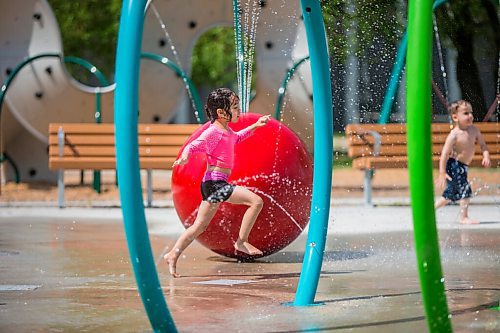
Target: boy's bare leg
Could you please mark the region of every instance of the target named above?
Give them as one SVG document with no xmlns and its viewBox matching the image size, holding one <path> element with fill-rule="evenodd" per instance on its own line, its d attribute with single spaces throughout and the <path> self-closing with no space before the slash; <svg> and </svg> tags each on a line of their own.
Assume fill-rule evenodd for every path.
<svg viewBox="0 0 500 333">
<path fill-rule="evenodd" d="M 233 204 L 244 204 L 249 206 L 243 217 L 238 239 L 234 244 L 234 248 L 238 251 L 243 252 L 249 255 L 262 255 L 262 251 L 257 248 L 248 242 L 248 238 L 252 228 L 263 206 L 263 200 L 257 195 L 244 187 L 236 186 L 231 196 L 227 201 Z"/>
<path fill-rule="evenodd" d="M 205 231 L 216 212 L 220 204 L 221 203 L 208 203 L 206 200 L 201 202 L 196 219 L 194 223 L 182 233 L 171 250 L 163 256 L 168 265 L 170 274 L 174 277 L 181 277 L 176 271 L 176 264 L 181 254 L 192 242 L 198 236 Z"/>
<path fill-rule="evenodd" d="M 460 207 L 459 222 L 462 224 L 478 224 L 479 222 L 475 220 L 471 220 L 468 216 L 468 208 L 470 200 L 468 198 L 460 200 Z"/>
<path fill-rule="evenodd" d="M 442 197 L 436 201 L 435 205 L 435 209 L 441 208 L 442 207 L 446 205 L 451 201 L 447 199 L 446 199 L 443 197 Z"/>
</svg>

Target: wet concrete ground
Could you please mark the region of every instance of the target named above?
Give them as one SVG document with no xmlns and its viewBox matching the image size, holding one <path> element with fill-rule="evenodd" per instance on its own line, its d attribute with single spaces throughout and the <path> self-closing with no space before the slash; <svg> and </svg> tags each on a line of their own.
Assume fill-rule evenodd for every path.
<svg viewBox="0 0 500 333">
<path fill-rule="evenodd" d="M 424 316 L 414 250 L 410 208 L 386 206 L 374 208 L 348 205 L 333 208 L 326 252 L 316 299 L 322 305 L 307 307 L 286 307 L 285 303 L 293 301 L 301 268 L 306 232 L 288 247 L 280 252 L 252 263 L 241 263 L 219 256 L 195 243 L 185 253 L 177 267 L 183 278 L 171 279 L 165 265 L 159 261 L 158 272 L 169 309 L 180 332 L 427 332 Z M 151 328 L 138 294 L 129 259 L 119 209 L 64 209 L 40 208 L 1 208 L 0 213 L 0 332 L 150 332 Z M 447 298 L 455 332 L 500 332 L 500 316 L 498 310 L 500 295 L 500 208 L 497 204 L 471 206 L 470 213 L 482 223 L 471 227 L 456 224 L 458 206 L 444 207 L 437 215 Z M 172 245 L 182 228 L 173 209 L 151 209 L 146 212 L 154 255 L 159 258 L 166 247 Z"/>
</svg>

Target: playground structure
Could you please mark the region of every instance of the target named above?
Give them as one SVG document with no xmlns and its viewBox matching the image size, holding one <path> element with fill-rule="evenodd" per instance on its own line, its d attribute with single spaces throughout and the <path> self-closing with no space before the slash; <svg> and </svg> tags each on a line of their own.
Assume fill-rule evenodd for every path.
<svg viewBox="0 0 500 333">
<path fill-rule="evenodd" d="M 12 80 L 5 94 L 2 113 L 2 148 L 13 164 L 3 163 L 4 179 L 14 180 L 14 164 L 22 180 L 55 180 L 56 174 L 48 170 L 47 144 L 49 122 L 70 123 L 113 122 L 114 83 L 100 80 L 102 87 L 85 86 L 69 76 L 65 68 L 65 62 L 76 60 L 64 56 L 59 28 L 51 8 L 46 0 L 32 0 L 16 2 L 1 0 L 0 5 L 0 42 L 2 49 L 0 56 L 0 80 L 5 82 L 20 63 L 27 61 Z M 142 45 L 139 108 L 139 123 L 167 123 L 173 121 L 184 124 L 192 118 L 192 109 L 203 117 L 202 106 L 194 92 L 189 95 L 182 78 L 188 78 L 191 68 L 192 51 L 198 37 L 214 26 L 233 26 L 232 4 L 225 0 L 217 0 L 203 3 L 204 9 L 193 11 L 199 4 L 193 0 L 177 0 L 173 1 L 152 1 L 147 4 Z M 262 8 L 256 48 L 256 94 L 251 107 L 252 112 L 273 114 L 278 97 L 280 85 L 288 70 L 294 63 L 307 56 L 307 47 L 297 1 L 283 7 L 277 2 L 270 1 Z M 287 97 L 287 112 L 282 115 L 282 121 L 296 132 L 303 141 L 312 149 L 312 131 L 311 86 L 309 66 L 300 66 L 286 88 L 294 98 Z M 101 74 L 99 69 L 79 58 L 79 63 L 95 75 Z"/>
</svg>

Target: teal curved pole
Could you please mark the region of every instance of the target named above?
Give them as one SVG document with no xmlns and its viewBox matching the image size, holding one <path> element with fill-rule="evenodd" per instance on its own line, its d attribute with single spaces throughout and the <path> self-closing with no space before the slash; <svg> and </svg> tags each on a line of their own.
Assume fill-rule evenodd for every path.
<svg viewBox="0 0 500 333">
<path fill-rule="evenodd" d="M 61 59 L 61 54 L 57 53 L 42 53 L 35 56 L 26 58 L 14 68 L 14 70 L 10 73 L 5 82 L 2 86 L 0 92 L 0 115 L 1 115 L 4 99 L 10 85 L 21 69 L 33 61 L 41 58 L 54 57 Z M 83 66 L 98 78 L 101 84 L 105 85 L 109 85 L 107 80 L 99 69 L 86 60 L 76 57 L 69 56 L 65 57 L 63 61 L 77 64 Z M 96 122 L 100 124 L 101 111 L 100 92 L 96 92 Z M 94 189 L 100 193 L 100 174 L 96 176 L 94 171 Z M 10 160 L 13 167 L 14 167 L 16 175 L 16 182 L 19 183 L 19 176 L 17 166 L 14 165 L 12 160 Z M 0 158 L 10 161 L 4 153 L 1 153 Z M 97 178 L 98 184 L 95 182 Z"/>
<path fill-rule="evenodd" d="M 382 105 L 381 112 L 378 122 L 380 124 L 386 124 L 389 120 L 390 114 L 393 106 L 396 93 L 398 89 L 401 75 L 403 69 L 406 56 L 408 41 L 408 31 L 406 30 L 402 38 L 396 54 L 396 59 L 392 69 L 387 89 L 384 98 Z M 449 1 L 447 0 L 435 0 L 433 4 L 433 11 L 443 4 Z"/>
<path fill-rule="evenodd" d="M 101 86 L 102 87 L 111 85 L 103 73 L 95 66 L 86 60 L 78 57 L 72 56 L 64 56 L 64 63 L 71 63 L 79 65 L 86 69 L 97 78 Z M 100 88 L 97 88 L 96 94 L 95 109 L 95 119 L 96 123 L 102 123 L 102 110 L 101 95 Z M 93 175 L 93 188 L 97 193 L 101 193 L 101 172 L 98 170 L 94 170 Z M 82 183 L 83 181 L 83 170 L 82 172 Z"/>
<path fill-rule="evenodd" d="M 311 64 L 313 88 L 314 130 L 314 153 L 313 188 L 309 228 L 302 269 L 294 302 L 295 306 L 313 305 L 321 270 L 326 239 L 330 206 L 330 199 L 332 179 L 333 147 L 333 119 L 332 92 L 330 74 L 330 69 L 325 29 L 319 0 L 301 0 L 301 7 L 305 25 Z"/>
<path fill-rule="evenodd" d="M 14 68 L 12 72 L 10 73 L 5 82 L 2 86 L 0 90 L 0 115 L 2 111 L 3 102 L 7 91 L 10 86 L 10 85 L 16 76 L 20 71 L 23 67 L 27 65 L 33 61 L 42 58 L 51 57 L 55 57 L 59 58 L 61 57 L 59 53 L 42 53 L 44 54 L 39 54 L 35 56 L 26 58 Z"/>
<path fill-rule="evenodd" d="M 19 184 L 20 182 L 19 170 L 16 163 L 15 162 L 7 153 L 4 152 L 0 154 L 0 164 L 4 162 L 5 161 L 9 162 L 14 171 L 15 176 L 15 180 L 16 184 Z"/>
<path fill-rule="evenodd" d="M 71 63 L 79 65 L 85 68 L 97 78 L 102 86 L 106 86 L 110 85 L 110 84 L 105 75 L 95 66 L 91 63 L 86 60 L 85 59 L 74 56 L 65 56 L 64 58 L 64 62 L 67 63 Z"/>
<path fill-rule="evenodd" d="M 389 120 L 390 115 L 394 102 L 395 97 L 399 86 L 399 82 L 402 71 L 404 67 L 405 60 L 408 40 L 407 31 L 405 31 L 396 54 L 396 59 L 392 69 L 390 77 L 389 82 L 384 98 L 382 105 L 381 113 L 378 122 L 380 124 L 386 124 Z"/>
<path fill-rule="evenodd" d="M 198 123 L 201 124 L 205 122 L 205 117 L 202 105 L 201 100 L 195 87 L 192 81 L 180 67 L 169 59 L 163 56 L 157 54 L 146 52 L 141 53 L 141 57 L 147 59 L 159 62 L 163 64 L 172 70 L 180 77 L 181 77 L 186 84 L 186 87 L 193 99 L 194 104 L 195 108 L 195 112 Z"/>
<path fill-rule="evenodd" d="M 407 99 L 408 119 L 407 123 L 408 163 L 410 183 L 410 192 L 412 207 L 417 262 L 423 299 L 429 332 L 443 333 L 452 332 L 445 291 L 443 274 L 441 268 L 438 238 L 435 215 L 434 202 L 431 125 L 432 118 L 431 109 L 432 46 L 432 15 L 431 0 L 417 0 L 409 2 L 407 73 Z"/>
<path fill-rule="evenodd" d="M 46 57 L 56 57 L 60 58 L 60 55 L 57 53 L 43 53 L 45 54 L 40 54 L 36 56 L 26 58 L 14 68 L 5 81 L 0 90 L 0 121 L 1 123 L 1 118 L 4 100 L 8 89 L 16 76 L 20 71 L 23 67 L 35 60 Z M 16 183 L 19 183 L 20 179 L 18 170 L 16 165 L 12 159 L 10 159 L 6 153 L 2 151 L 0 154 L 0 163 L 3 163 L 3 161 L 8 161 L 14 169 L 15 175 Z"/>
<path fill-rule="evenodd" d="M 306 56 L 295 63 L 293 65 L 287 72 L 285 76 L 282 81 L 282 82 L 278 91 L 278 96 L 275 108 L 275 120 L 279 120 L 281 116 L 281 110 L 283 102 L 284 94 L 285 96 L 287 86 L 289 81 L 295 72 L 297 68 L 307 60 L 309 60 L 310 56 Z"/>
<path fill-rule="evenodd" d="M 166 304 L 158 277 L 154 261 L 145 218 L 139 168 L 138 139 L 138 111 L 139 63 L 144 21 L 144 12 L 147 0 L 123 0 L 119 28 L 116 60 L 115 116 L 115 136 L 119 191 L 125 231 L 132 266 L 141 298 L 154 332 L 177 332 L 175 325 Z"/>
<path fill-rule="evenodd" d="M 14 68 L 14 70 L 10 73 L 5 82 L 2 86 L 0 90 L 0 112 L 1 114 L 4 99 L 6 93 L 12 82 L 17 75 L 21 70 L 24 67 L 35 60 L 42 58 L 52 57 L 56 57 L 61 59 L 61 54 L 57 53 L 43 53 L 35 56 L 26 58 Z M 110 84 L 100 70 L 89 62 L 83 59 L 76 57 L 68 56 L 63 59 L 66 62 L 78 64 L 84 67 L 97 77 L 101 84 L 106 85 Z"/>
<path fill-rule="evenodd" d="M 80 65 L 86 69 L 95 76 L 101 85 L 103 87 L 109 86 L 109 82 L 105 75 L 95 66 L 86 60 L 78 57 L 72 56 L 64 56 L 64 63 L 70 63 Z M 102 122 L 101 101 L 101 91 L 97 90 L 95 97 L 96 98 L 95 103 L 95 122 L 99 124 Z"/>
<path fill-rule="evenodd" d="M 95 66 L 86 60 L 78 57 L 72 56 L 64 56 L 64 63 L 70 63 L 77 64 L 85 68 L 92 74 L 97 78 L 102 88 L 103 87 L 111 85 L 104 74 Z M 101 94 L 99 90 L 96 93 L 96 110 L 95 115 L 96 123 L 102 123 L 101 100 Z"/>
</svg>

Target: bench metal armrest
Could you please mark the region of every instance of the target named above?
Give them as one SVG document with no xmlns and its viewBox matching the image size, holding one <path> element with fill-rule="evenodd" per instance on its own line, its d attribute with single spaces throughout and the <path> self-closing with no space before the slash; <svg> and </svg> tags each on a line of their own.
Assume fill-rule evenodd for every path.
<svg viewBox="0 0 500 333">
<path fill-rule="evenodd" d="M 364 186 L 364 197 L 365 205 L 372 206 L 372 186 L 371 182 L 373 177 L 373 169 L 365 169 Z M 363 138 L 367 135 L 370 135 L 374 138 L 374 142 L 372 156 L 379 156 L 381 148 L 381 134 L 376 131 L 372 130 L 367 130 L 363 133 L 358 135 L 365 141 L 367 141 Z"/>
<path fill-rule="evenodd" d="M 381 145 L 381 134 L 376 131 L 372 130 L 367 130 L 363 133 L 358 135 L 362 138 L 363 140 L 364 136 L 369 135 L 373 137 L 375 142 L 374 141 L 373 152 L 373 156 L 378 156 L 380 155 Z"/>
<path fill-rule="evenodd" d="M 58 151 L 59 157 L 62 157 L 64 154 L 65 134 L 62 125 L 58 129 Z"/>
<path fill-rule="evenodd" d="M 63 208 L 65 207 L 64 200 L 64 168 L 63 170 L 62 168 L 58 170 L 58 204 L 59 208 Z M 58 153 L 59 157 L 63 157 L 64 153 L 65 138 L 65 134 L 63 129 L 61 125 L 58 129 Z"/>
</svg>

